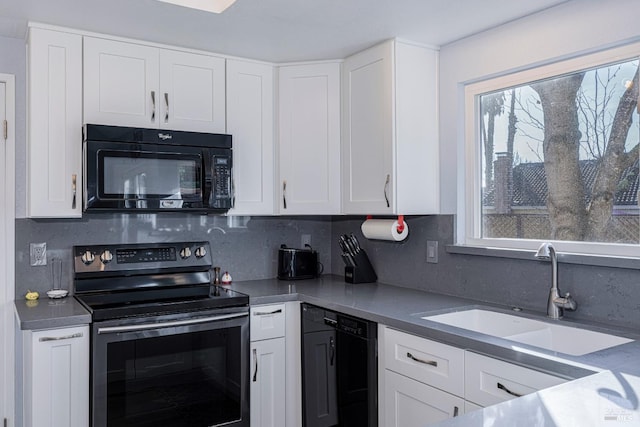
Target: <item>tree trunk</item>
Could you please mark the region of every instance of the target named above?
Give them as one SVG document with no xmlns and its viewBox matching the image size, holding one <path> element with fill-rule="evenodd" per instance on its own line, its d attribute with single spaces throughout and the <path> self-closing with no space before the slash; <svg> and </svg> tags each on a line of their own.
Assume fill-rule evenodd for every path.
<svg viewBox="0 0 640 427">
<path fill-rule="evenodd" d="M 605 152 L 599 163 L 593 188 L 591 200 L 588 211 L 588 223 L 587 240 L 597 242 L 608 241 L 607 237 L 618 183 L 625 168 L 629 166 L 629 153 L 625 153 L 625 146 L 629 130 L 632 124 L 632 116 L 637 104 L 638 94 L 638 70 L 636 70 L 632 83 L 626 90 L 620 100 L 612 123 L 611 130 Z M 638 150 L 632 150 L 632 154 Z"/>
<path fill-rule="evenodd" d="M 543 142 L 544 162 L 548 191 L 547 207 L 549 212 L 553 239 L 562 240 L 583 241 L 587 220 L 583 182 L 579 164 L 580 134 L 577 105 L 577 94 L 585 74 L 581 73 L 530 85 L 539 95 L 544 116 L 544 138 Z"/>
</svg>

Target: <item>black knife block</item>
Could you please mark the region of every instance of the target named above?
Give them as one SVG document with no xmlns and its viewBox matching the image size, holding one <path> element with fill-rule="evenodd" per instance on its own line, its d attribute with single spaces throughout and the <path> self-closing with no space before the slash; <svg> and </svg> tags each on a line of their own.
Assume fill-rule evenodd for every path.
<svg viewBox="0 0 640 427">
<path fill-rule="evenodd" d="M 348 283 L 369 283 L 377 281 L 377 276 L 365 251 L 361 250 L 355 254 L 354 259 L 356 266 L 345 266 L 345 281 Z"/>
</svg>

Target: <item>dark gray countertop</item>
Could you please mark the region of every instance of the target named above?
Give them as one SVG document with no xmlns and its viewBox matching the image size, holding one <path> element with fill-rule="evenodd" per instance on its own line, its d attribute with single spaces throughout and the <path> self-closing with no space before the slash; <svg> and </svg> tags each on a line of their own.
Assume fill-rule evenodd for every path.
<svg viewBox="0 0 640 427">
<path fill-rule="evenodd" d="M 376 283 L 364 284 L 348 284 L 339 276 L 326 275 L 314 280 L 284 281 L 276 279 L 256 280 L 232 283 L 231 289 L 248 294 L 252 305 L 276 303 L 287 301 L 302 301 L 363 318 L 424 337 L 574 380 L 558 386 L 446 421 L 440 426 L 567 426 L 616 425 L 603 419 L 603 414 L 633 417 L 633 421 L 624 425 L 639 425 L 640 417 L 638 399 L 640 393 L 640 366 L 637 362 L 640 351 L 640 337 L 633 331 L 608 328 L 604 325 L 579 323 L 562 320 L 562 324 L 616 334 L 639 340 L 634 342 L 582 356 L 570 356 L 520 344 L 514 347 L 514 342 L 422 319 L 423 316 L 475 308 L 482 308 L 515 314 L 510 307 L 486 304 L 471 300 Z M 21 329 L 42 329 L 90 323 L 90 316 L 76 300 L 70 297 L 60 300 L 40 299 L 37 305 L 29 307 L 24 300 L 14 301 Z M 544 313 L 518 312 L 521 316 L 544 320 Z"/>
<path fill-rule="evenodd" d="M 30 330 L 59 328 L 87 324 L 91 323 L 91 317 L 81 304 L 76 301 L 74 297 L 67 297 L 60 299 L 50 299 L 45 296 L 34 301 L 18 300 L 14 302 L 20 329 L 23 330 Z"/>
</svg>

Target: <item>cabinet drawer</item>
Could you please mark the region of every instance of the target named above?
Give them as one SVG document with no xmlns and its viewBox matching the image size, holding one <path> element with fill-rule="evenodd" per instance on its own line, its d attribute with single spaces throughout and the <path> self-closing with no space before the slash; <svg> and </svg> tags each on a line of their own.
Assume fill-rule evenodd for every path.
<svg viewBox="0 0 640 427">
<path fill-rule="evenodd" d="M 419 381 L 460 396 L 464 395 L 464 350 L 384 327 L 385 358 L 386 368 Z"/>
<path fill-rule="evenodd" d="M 499 360 L 469 352 L 467 351 L 465 367 L 465 381 L 466 399 L 481 406 L 488 406 L 565 382 L 567 380 Z"/>
<path fill-rule="evenodd" d="M 275 304 L 271 305 L 254 306 L 250 308 L 250 331 L 251 341 L 255 341 L 280 337 L 285 337 L 285 304 Z"/>
</svg>

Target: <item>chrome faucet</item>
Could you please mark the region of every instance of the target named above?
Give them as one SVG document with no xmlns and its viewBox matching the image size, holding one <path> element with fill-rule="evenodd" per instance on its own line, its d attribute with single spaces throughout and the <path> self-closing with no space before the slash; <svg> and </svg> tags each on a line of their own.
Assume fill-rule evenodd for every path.
<svg viewBox="0 0 640 427">
<path fill-rule="evenodd" d="M 553 319 L 561 319 L 563 316 L 563 310 L 566 309 L 571 311 L 575 311 L 578 305 L 568 292 L 563 298 L 560 294 L 558 286 L 558 277 L 557 254 L 552 244 L 547 242 L 541 245 L 535 255 L 535 257 L 541 260 L 550 260 L 552 269 L 551 278 L 551 287 L 548 300 L 547 311 L 547 316 Z"/>
</svg>

